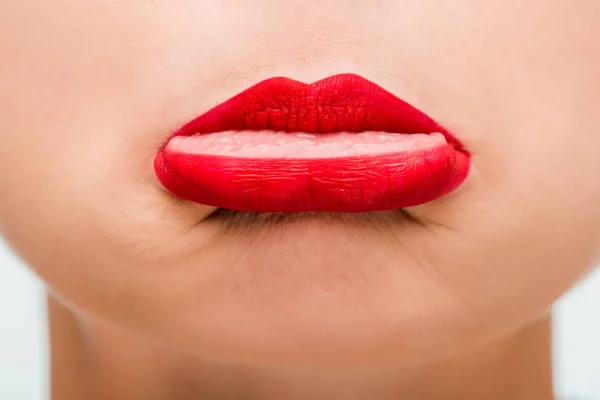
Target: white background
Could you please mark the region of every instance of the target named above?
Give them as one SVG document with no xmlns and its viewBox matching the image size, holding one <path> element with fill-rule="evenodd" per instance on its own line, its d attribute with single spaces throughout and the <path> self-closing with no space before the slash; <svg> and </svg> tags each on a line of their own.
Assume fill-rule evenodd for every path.
<svg viewBox="0 0 600 400">
<path fill-rule="evenodd" d="M 45 302 L 42 285 L 31 272 L 22 265 L 0 240 L 0 400 L 47 400 L 49 387 L 48 364 L 47 326 L 45 311 Z M 555 361 L 556 393 L 560 398 L 578 400 L 600 400 L 600 269 L 561 300 L 555 310 Z"/>
</svg>

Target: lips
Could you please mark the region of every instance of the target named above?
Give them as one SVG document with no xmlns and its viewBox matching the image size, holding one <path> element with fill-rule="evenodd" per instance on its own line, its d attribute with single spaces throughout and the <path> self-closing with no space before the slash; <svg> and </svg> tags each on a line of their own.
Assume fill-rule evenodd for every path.
<svg viewBox="0 0 600 400">
<path fill-rule="evenodd" d="M 278 77 L 263 81 L 211 109 L 178 130 L 159 151 L 155 159 L 155 173 L 166 190 L 183 199 L 207 205 L 239 211 L 278 212 L 328 211 L 349 213 L 398 209 L 428 202 L 450 193 L 466 179 L 470 165 L 470 156 L 457 139 L 427 115 L 374 83 L 354 74 L 341 74 L 309 84 Z"/>
</svg>

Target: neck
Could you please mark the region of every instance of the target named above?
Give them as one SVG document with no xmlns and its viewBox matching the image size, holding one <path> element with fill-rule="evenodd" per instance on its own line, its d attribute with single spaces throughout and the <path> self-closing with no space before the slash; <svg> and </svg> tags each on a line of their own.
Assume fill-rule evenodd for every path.
<svg viewBox="0 0 600 400">
<path fill-rule="evenodd" d="M 147 399 L 151 400 L 220 398 L 224 400 L 251 399 L 265 400 L 278 399 L 408 399 L 447 400 L 451 399 L 526 400 L 533 399 L 552 400 L 551 357 L 551 325 L 549 316 L 535 322 L 518 332 L 442 362 L 412 370 L 360 371 L 305 371 L 271 370 L 219 365 L 200 361 L 192 357 L 159 348 L 125 332 L 99 324 L 84 322 L 61 304 L 50 298 L 49 307 L 52 366 L 52 399 L 70 400 L 81 399 Z"/>
</svg>

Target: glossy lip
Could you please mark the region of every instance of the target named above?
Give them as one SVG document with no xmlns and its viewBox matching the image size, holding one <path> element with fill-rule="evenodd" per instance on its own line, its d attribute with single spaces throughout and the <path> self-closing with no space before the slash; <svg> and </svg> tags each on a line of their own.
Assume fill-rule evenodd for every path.
<svg viewBox="0 0 600 400">
<path fill-rule="evenodd" d="M 453 135 L 427 115 L 374 83 L 354 74 L 340 74 L 309 84 L 282 77 L 271 78 L 257 84 L 213 108 L 176 131 L 160 150 L 155 159 L 155 173 L 164 187 L 178 197 L 203 204 L 237 211 L 280 212 L 328 211 L 335 212 L 363 212 L 398 209 L 428 202 L 450 193 L 466 179 L 470 166 L 470 155 Z M 318 134 L 338 132 L 382 132 L 408 134 L 441 132 L 447 143 L 430 149 L 364 156 L 313 158 L 255 158 L 202 154 L 193 154 L 169 151 L 168 144 L 173 137 L 231 131 L 256 131 L 261 130 L 314 133 Z"/>
</svg>

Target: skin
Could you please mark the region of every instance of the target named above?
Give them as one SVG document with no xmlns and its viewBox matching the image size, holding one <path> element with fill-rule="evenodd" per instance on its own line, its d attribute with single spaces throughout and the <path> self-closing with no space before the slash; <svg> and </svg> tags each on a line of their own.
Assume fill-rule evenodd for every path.
<svg viewBox="0 0 600 400">
<path fill-rule="evenodd" d="M 594 0 L 500 0 L 294 1 L 256 0 L 123 2 L 91 0 L 0 0 L 0 91 L 0 227 L 7 241 L 48 285 L 55 399 L 96 398 L 158 399 L 219 398 L 269 398 L 550 399 L 549 310 L 553 302 L 595 265 L 600 255 L 600 73 L 600 48 L 597 44 L 600 3 Z M 474 156 L 471 174 L 463 186 L 447 197 L 406 210 L 364 215 L 214 215 L 211 207 L 184 202 L 163 191 L 152 170 L 153 155 L 175 128 L 261 79 L 280 75 L 308 82 L 345 71 L 362 75 L 423 110 L 453 131 Z"/>
</svg>

